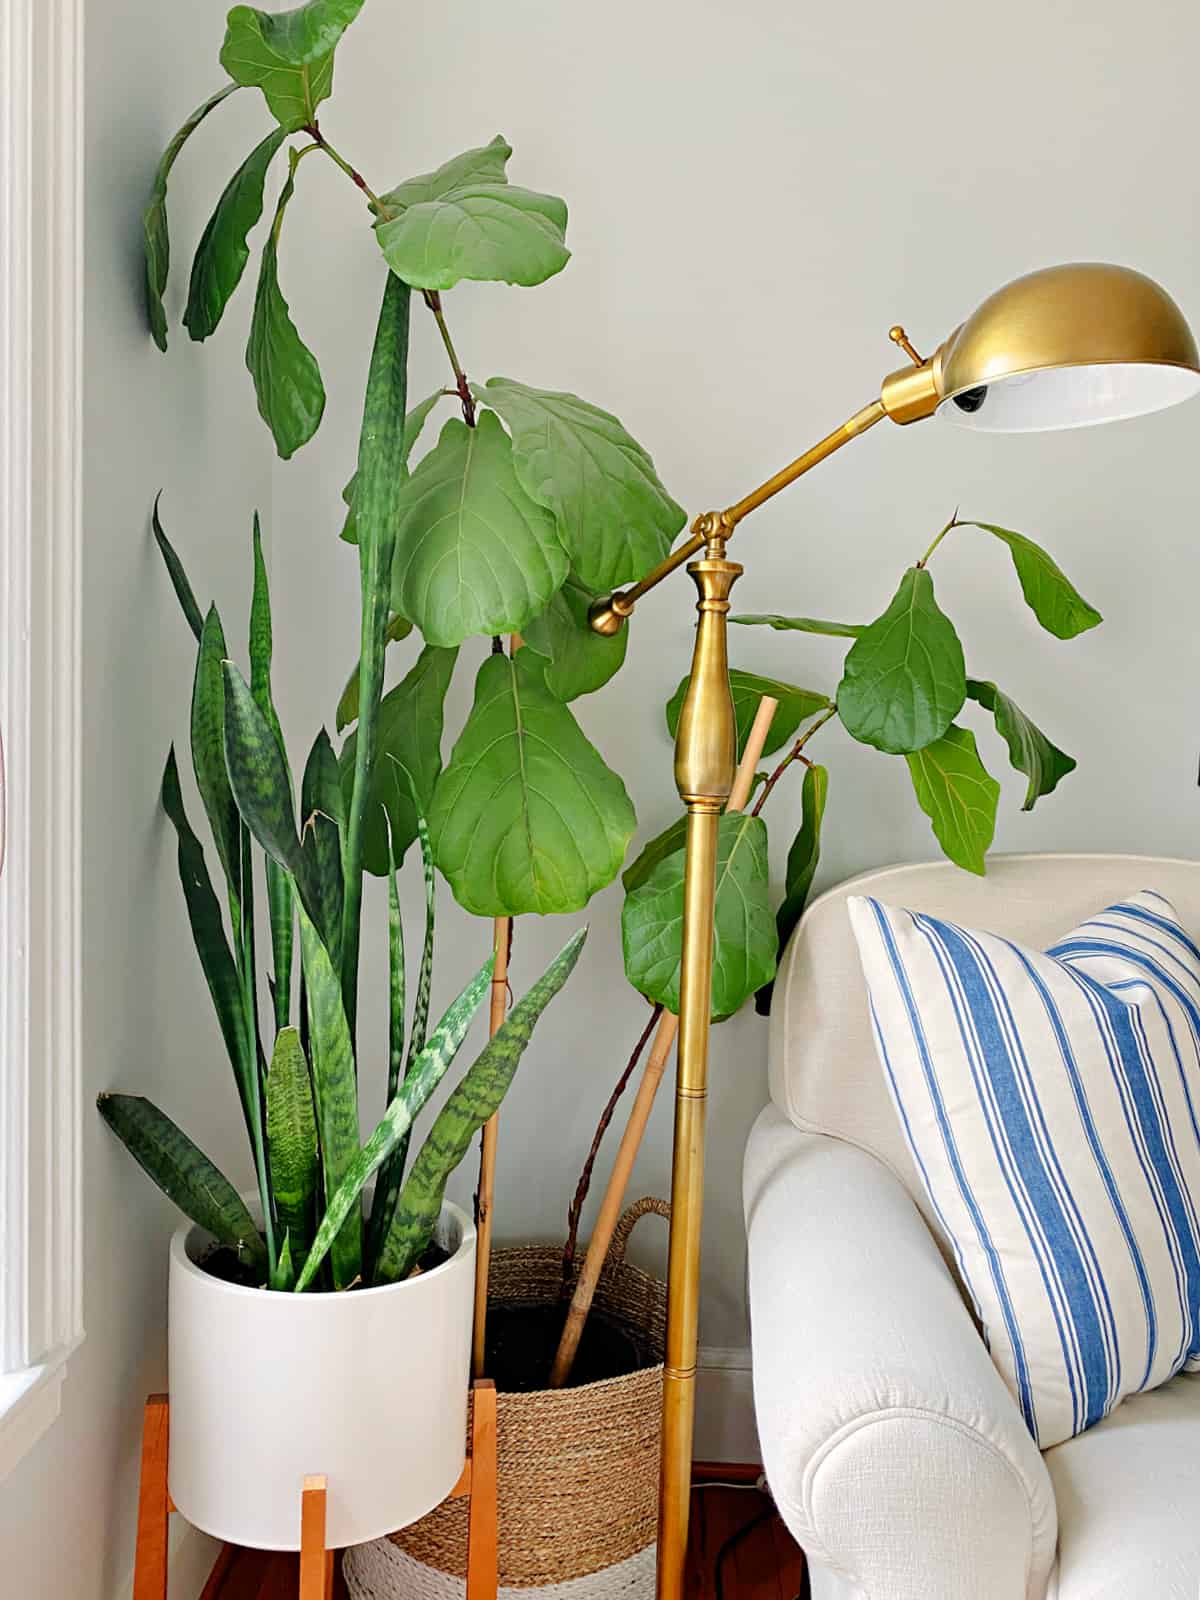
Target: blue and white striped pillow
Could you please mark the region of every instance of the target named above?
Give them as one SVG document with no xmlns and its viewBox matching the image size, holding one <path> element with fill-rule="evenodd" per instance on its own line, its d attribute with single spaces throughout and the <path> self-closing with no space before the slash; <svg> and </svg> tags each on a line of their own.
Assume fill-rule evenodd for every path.
<svg viewBox="0 0 1200 1600">
<path fill-rule="evenodd" d="M 1044 953 L 860 896 L 847 901 L 868 987 L 879 1055 L 917 1167 L 977 1310 L 992 1356 L 1043 1450 L 1095 1424 L 1126 1395 L 1156 1387 L 1183 1369 L 1200 1370 L 1200 952 L 1165 898 L 1146 890 L 1098 914 Z"/>
</svg>

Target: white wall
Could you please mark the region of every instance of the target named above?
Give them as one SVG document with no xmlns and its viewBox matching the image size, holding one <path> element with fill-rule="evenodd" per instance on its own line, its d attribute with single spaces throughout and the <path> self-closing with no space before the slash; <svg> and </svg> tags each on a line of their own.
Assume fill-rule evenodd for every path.
<svg viewBox="0 0 1200 1600">
<path fill-rule="evenodd" d="M 885 331 L 898 318 L 925 350 L 997 283 L 1038 264 L 1077 257 L 1128 261 L 1156 274 L 1200 320 L 1192 106 L 1200 19 L 1183 0 L 1070 0 L 991 7 L 868 0 L 857 8 L 609 0 L 604 8 L 493 0 L 375 2 L 343 44 L 325 130 L 382 188 L 502 129 L 516 146 L 513 179 L 568 196 L 574 261 L 538 291 L 463 286 L 446 303 L 470 371 L 574 390 L 617 411 L 653 452 L 667 484 L 693 510 L 729 501 L 871 397 L 894 356 Z M 153 488 L 203 595 L 218 593 L 232 637 L 243 628 L 248 511 L 270 499 L 285 720 L 295 741 L 331 712 L 355 648 L 355 560 L 336 540 L 381 277 L 358 198 L 333 168 L 306 162 L 282 249 L 284 289 L 329 382 L 329 415 L 315 445 L 274 472 L 241 360 L 247 306 L 204 352 L 176 335 L 165 363 L 144 338 L 139 302 L 138 217 L 159 147 L 214 81 L 225 0 L 90 0 L 88 252 L 86 1032 L 89 1082 L 154 1092 L 216 1154 L 241 1150 L 236 1117 L 154 798 L 167 740 L 184 738 L 191 649 L 145 531 Z M 1020 784 L 1008 780 L 999 846 L 1195 850 L 1194 446 L 1200 410 L 1184 410 L 1107 431 L 1010 440 L 886 425 L 758 517 L 739 537 L 739 606 L 862 618 L 883 607 L 896 577 L 956 505 L 1043 538 L 1109 620 L 1091 636 L 1063 645 L 1036 630 L 1000 550 L 966 531 L 937 560 L 939 595 L 960 624 L 974 671 L 995 677 L 1080 759 L 1081 771 L 1031 817 L 1018 816 Z M 62 1420 L 0 1494 L 0 1557 L 7 1593 L 105 1600 L 128 1565 L 139 1397 L 160 1382 L 167 1208 L 90 1115 L 86 1124 L 89 1340 L 71 1368 Z M 498 1204 L 503 1237 L 556 1236 L 594 1120 L 644 1014 L 620 975 L 617 887 L 595 901 L 586 962 L 541 1029 L 504 1112 Z M 587 730 L 629 782 L 646 838 L 676 809 L 660 706 L 686 667 L 691 621 L 685 579 L 641 607 L 625 673 L 579 709 Z M 746 1015 L 720 1029 L 714 1046 L 703 1338 L 712 1346 L 745 1344 L 739 1169 L 744 1134 L 765 1097 L 764 1024 Z M 835 736 L 824 878 L 932 851 L 902 769 Z M 181 268 L 220 183 L 262 124 L 249 96 L 236 97 L 180 163 L 172 209 Z M 738 662 L 828 687 L 836 680 L 836 643 L 746 632 L 735 639 Z M 489 935 L 443 899 L 439 996 L 446 999 L 480 958 Z M 519 928 L 513 978 L 523 987 L 569 930 L 527 919 Z M 670 1107 L 664 1094 L 633 1187 L 667 1192 Z M 413 394 L 441 380 L 440 352 L 423 314 L 414 339 Z M 375 923 L 362 1012 L 384 1038 L 379 922 Z M 797 814 L 791 799 L 773 811 L 778 859 Z M 468 699 L 465 670 L 449 719 L 457 727 Z"/>
<path fill-rule="evenodd" d="M 368 7 L 343 45 L 324 129 L 380 188 L 502 130 L 515 147 L 511 178 L 567 196 L 574 258 L 560 277 L 533 291 L 465 285 L 446 296 L 447 313 L 468 369 L 576 391 L 616 411 L 651 450 L 669 488 L 693 510 L 729 502 L 870 398 L 897 357 L 886 331 L 898 319 L 926 352 L 989 291 L 1022 270 L 1063 259 L 1127 260 L 1158 276 L 1200 320 L 1191 103 L 1200 18 L 1183 0 L 904 6 L 610 0 L 605 7 L 416 0 Z M 1194 605 L 1200 570 L 1193 534 L 1200 497 L 1194 472 L 1198 406 L 1103 431 L 1008 439 L 885 424 L 746 525 L 733 550 L 748 567 L 734 598 L 740 607 L 864 619 L 883 608 L 899 575 L 956 507 L 1043 539 L 1108 621 L 1073 644 L 1043 635 L 1025 609 L 1003 549 L 965 529 L 936 558 L 938 593 L 960 626 L 973 672 L 995 678 L 1080 760 L 1080 770 L 1030 817 L 1019 815 L 1021 783 L 1006 778 L 999 848 L 1134 848 L 1191 854 L 1197 847 Z M 298 321 L 326 367 L 331 403 L 322 437 L 275 478 L 276 556 L 289 614 L 286 674 L 293 727 L 330 712 L 352 644 L 354 562 L 336 540 L 339 489 L 349 472 L 381 268 L 352 188 L 308 162 L 282 257 Z M 497 1224 L 505 1236 L 557 1236 L 589 1131 L 644 1016 L 620 974 L 618 886 L 593 902 L 591 941 L 570 995 L 549 1012 L 503 1114 Z M 586 729 L 630 784 L 644 839 L 676 812 L 661 705 L 687 666 L 693 597 L 682 577 L 639 608 L 625 672 L 578 708 Z M 745 1344 L 739 1166 L 745 1132 L 765 1097 L 763 1022 L 745 1014 L 714 1035 L 702 1339 L 714 1346 Z M 834 734 L 820 737 L 833 771 L 823 880 L 936 850 L 903 768 Z M 843 648 L 837 642 L 735 629 L 735 661 L 804 683 L 832 687 Z M 448 996 L 486 945 L 488 931 L 457 914 L 444 894 L 440 993 Z M 633 1188 L 667 1192 L 670 1108 L 662 1095 Z M 527 982 L 567 928 L 526 919 L 516 933 L 516 983 Z M 441 353 L 428 316 L 415 310 L 413 396 L 441 381 Z M 799 796 L 770 805 L 779 872 Z M 999 775 L 1004 749 L 986 732 L 980 746 Z M 379 982 L 364 1011 L 383 1027 Z M 469 670 L 448 723 L 460 726 Z"/>
<path fill-rule="evenodd" d="M 61 1418 L 0 1490 L 0 1590 L 34 1600 L 111 1600 L 130 1567 L 140 1407 L 146 1392 L 164 1387 L 165 1245 L 174 1214 L 102 1125 L 91 1103 L 108 1086 L 147 1093 L 173 1113 L 203 1145 L 249 1177 L 233 1094 L 190 941 L 167 827 L 157 808 L 157 789 L 168 744 L 175 738 L 187 763 L 187 709 L 194 649 L 149 534 L 148 508 L 156 487 L 164 486 L 163 517 L 188 563 L 201 601 L 217 597 L 232 639 L 245 634 L 251 509 L 269 493 L 269 469 L 241 359 L 243 328 L 202 352 L 173 330 L 169 355 L 160 356 L 146 335 L 140 285 L 140 216 L 160 149 L 179 123 L 217 84 L 218 8 L 90 0 L 87 9 L 87 261 L 84 501 L 84 1072 L 85 1344 L 69 1365 Z M 191 248 L 223 178 L 255 133 L 254 107 L 234 101 L 217 112 L 179 163 L 170 211 L 177 250 L 170 311 L 177 326 Z"/>
</svg>

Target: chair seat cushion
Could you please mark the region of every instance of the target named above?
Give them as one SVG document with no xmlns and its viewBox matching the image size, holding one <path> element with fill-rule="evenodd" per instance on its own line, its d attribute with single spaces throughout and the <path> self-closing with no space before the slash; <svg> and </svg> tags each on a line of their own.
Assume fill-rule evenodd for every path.
<svg viewBox="0 0 1200 1600">
<path fill-rule="evenodd" d="M 1044 1457 L 1055 1488 L 1059 1523 L 1059 1555 L 1046 1600 L 1195 1600 L 1200 1591 L 1200 1377 L 1180 1376 L 1161 1389 L 1131 1398 L 1095 1428 L 1048 1451 Z"/>
<path fill-rule="evenodd" d="M 1200 1365 L 1200 953 L 1163 897 L 1147 890 L 1099 913 L 1042 954 L 993 935 L 858 897 L 847 901 L 867 982 L 879 1056 L 932 1207 L 972 1297 L 991 1351 L 1035 1439 L 1044 1450 L 1096 1424 L 1126 1395 L 1157 1387 L 1186 1366 Z"/>
</svg>

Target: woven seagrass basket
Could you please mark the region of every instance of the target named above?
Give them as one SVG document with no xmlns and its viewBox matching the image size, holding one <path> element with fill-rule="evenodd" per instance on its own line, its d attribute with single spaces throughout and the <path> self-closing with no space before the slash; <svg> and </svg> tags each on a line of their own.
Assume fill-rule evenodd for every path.
<svg viewBox="0 0 1200 1600">
<path fill-rule="evenodd" d="M 575 1387 L 498 1395 L 498 1559 L 500 1591 L 550 1590 L 565 1600 L 644 1600 L 653 1595 L 666 1285 L 624 1260 L 628 1239 L 636 1222 L 649 1211 L 668 1218 L 670 1208 L 660 1199 L 642 1199 L 629 1208 L 617 1226 L 593 1303 L 657 1363 L 628 1374 Z M 464 1498 L 447 1502 L 420 1521 L 388 1537 L 347 1551 L 343 1569 L 354 1600 L 458 1600 L 465 1592 L 468 1501 Z M 561 1288 L 561 1250 L 553 1245 L 498 1250 L 491 1261 L 490 1301 L 510 1305 L 555 1304 Z"/>
</svg>

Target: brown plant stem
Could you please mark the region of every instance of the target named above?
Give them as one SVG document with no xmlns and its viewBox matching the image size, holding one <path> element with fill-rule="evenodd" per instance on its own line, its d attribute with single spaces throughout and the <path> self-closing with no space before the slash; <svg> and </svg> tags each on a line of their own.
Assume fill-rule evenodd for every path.
<svg viewBox="0 0 1200 1600">
<path fill-rule="evenodd" d="M 768 778 L 752 810 L 752 816 L 758 816 L 776 784 L 790 765 L 797 760 L 807 762 L 802 753 L 805 746 L 815 733 L 836 715 L 836 705 L 832 705 L 813 722 L 794 744 Z"/>
<path fill-rule="evenodd" d="M 371 188 L 363 177 L 326 139 L 320 129 L 318 124 L 315 120 L 303 129 L 327 155 L 351 180 L 366 196 L 373 210 L 379 213 L 383 208 L 381 199 Z"/>
<path fill-rule="evenodd" d="M 424 302 L 435 318 L 455 379 L 455 391 L 460 399 L 465 423 L 470 427 L 476 426 L 476 414 L 475 403 L 465 371 L 459 359 L 448 328 L 439 292 L 426 290 L 423 294 Z"/>
<path fill-rule="evenodd" d="M 577 1247 L 579 1225 L 583 1207 L 589 1191 L 593 1172 L 600 1146 L 611 1122 L 616 1109 L 663 1009 L 661 1005 L 655 1005 L 645 1026 L 604 1108 L 594 1134 L 568 1214 L 568 1232 L 563 1252 L 561 1294 L 564 1299 L 570 1292 Z"/>
</svg>

